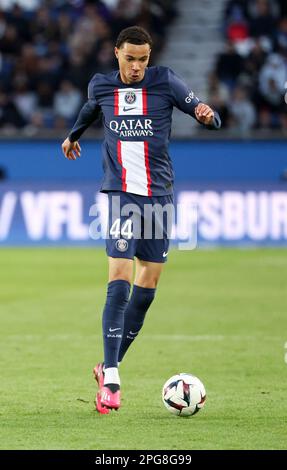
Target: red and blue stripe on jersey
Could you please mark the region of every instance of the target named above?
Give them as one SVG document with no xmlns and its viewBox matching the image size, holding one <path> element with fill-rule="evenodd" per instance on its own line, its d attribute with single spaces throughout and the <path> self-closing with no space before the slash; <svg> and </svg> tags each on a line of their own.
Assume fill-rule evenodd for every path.
<svg viewBox="0 0 287 470">
<path fill-rule="evenodd" d="M 122 169 L 121 173 L 122 185 L 122 191 L 150 196 L 152 195 L 151 184 L 152 182 L 150 173 L 149 156 L 149 149 L 147 141 L 124 141 L 118 140 L 117 145 L 117 159 Z M 114 116 L 146 116 L 148 112 L 147 105 L 147 93 L 146 89 L 118 88 L 114 90 Z M 126 97 L 130 97 L 129 105 Z"/>
</svg>

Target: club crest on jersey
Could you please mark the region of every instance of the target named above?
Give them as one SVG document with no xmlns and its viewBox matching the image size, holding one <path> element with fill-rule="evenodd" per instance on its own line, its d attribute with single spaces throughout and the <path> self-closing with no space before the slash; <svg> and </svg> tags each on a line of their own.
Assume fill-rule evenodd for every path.
<svg viewBox="0 0 287 470">
<path fill-rule="evenodd" d="M 124 239 L 120 239 L 116 241 L 116 247 L 118 251 L 123 252 L 127 251 L 128 247 L 128 244 L 127 240 Z"/>
<path fill-rule="evenodd" d="M 129 104 L 131 104 L 135 103 L 136 99 L 136 94 L 132 91 L 130 91 L 126 93 L 124 98 L 126 103 Z"/>
</svg>

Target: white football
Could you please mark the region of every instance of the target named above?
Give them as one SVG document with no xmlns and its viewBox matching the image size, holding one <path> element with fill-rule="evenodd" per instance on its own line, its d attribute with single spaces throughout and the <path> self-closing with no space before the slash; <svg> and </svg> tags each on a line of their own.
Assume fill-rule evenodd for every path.
<svg viewBox="0 0 287 470">
<path fill-rule="evenodd" d="M 180 416 L 189 416 L 193 415 L 203 408 L 206 400 L 206 393 L 205 388 L 200 379 L 193 375 L 185 373 L 181 373 L 173 376 L 165 382 L 162 391 L 162 399 L 165 406 L 170 413 Z"/>
</svg>

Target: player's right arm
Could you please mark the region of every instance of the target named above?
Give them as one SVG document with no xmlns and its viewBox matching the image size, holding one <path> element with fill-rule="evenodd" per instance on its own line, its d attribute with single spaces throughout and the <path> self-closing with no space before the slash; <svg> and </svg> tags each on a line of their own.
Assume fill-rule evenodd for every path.
<svg viewBox="0 0 287 470">
<path fill-rule="evenodd" d="M 62 150 L 66 158 L 67 158 L 70 160 L 76 160 L 77 157 L 80 157 L 81 149 L 81 148 L 78 141 L 72 142 L 69 139 L 69 137 L 67 137 L 62 144 Z"/>
<path fill-rule="evenodd" d="M 78 141 L 81 136 L 84 132 L 94 121 L 98 119 L 101 109 L 96 100 L 94 90 L 94 81 L 92 80 L 89 85 L 88 90 L 88 101 L 84 105 L 80 111 L 77 119 L 73 127 L 68 136 L 65 140 L 62 145 L 62 150 L 66 158 L 70 160 L 76 160 L 77 157 L 80 157 L 81 149 Z"/>
</svg>

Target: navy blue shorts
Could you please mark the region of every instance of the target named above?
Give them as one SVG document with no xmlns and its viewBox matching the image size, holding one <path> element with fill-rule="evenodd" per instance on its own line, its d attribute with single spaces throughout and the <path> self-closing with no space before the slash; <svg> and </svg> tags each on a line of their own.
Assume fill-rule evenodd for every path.
<svg viewBox="0 0 287 470">
<path fill-rule="evenodd" d="M 106 251 L 108 256 L 116 258 L 121 258 L 134 259 L 135 255 L 138 259 L 145 261 L 163 263 L 167 261 L 167 256 L 174 214 L 173 195 L 157 196 L 144 196 L 118 191 L 112 191 L 108 193 L 109 205 L 109 211 L 108 230 L 106 242 Z"/>
</svg>

